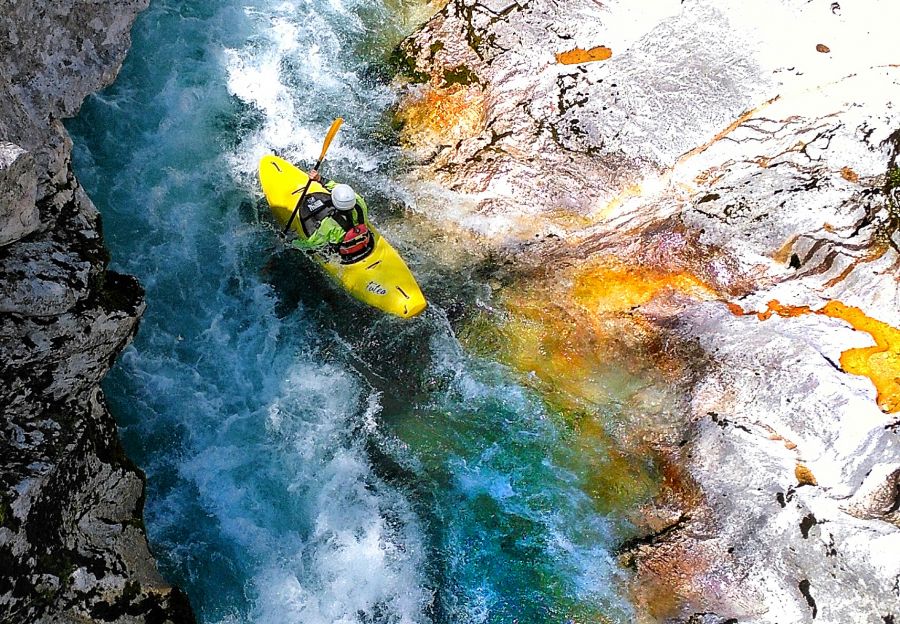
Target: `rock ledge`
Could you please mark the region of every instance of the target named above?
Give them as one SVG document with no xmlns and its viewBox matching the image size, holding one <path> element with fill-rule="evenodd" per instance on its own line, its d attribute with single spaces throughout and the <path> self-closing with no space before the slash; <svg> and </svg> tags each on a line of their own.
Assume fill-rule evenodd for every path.
<svg viewBox="0 0 900 624">
<path fill-rule="evenodd" d="M 893 44 L 900 6 L 890 2 L 653 0 L 646 2 L 454 0 L 401 46 L 409 80 L 399 114 L 408 148 L 419 163 L 414 176 L 421 209 L 521 270 L 484 305 L 503 308 L 502 292 L 540 288 L 535 282 L 563 284 L 544 298 L 555 316 L 578 309 L 578 327 L 621 328 L 626 317 L 663 345 L 684 341 L 704 355 L 687 364 L 690 399 L 682 422 L 655 437 L 656 451 L 688 474 L 696 493 L 664 492 L 644 509 L 646 535 L 622 546 L 621 561 L 634 570 L 632 589 L 640 622 L 900 622 L 900 529 L 898 525 L 900 453 L 900 130 L 900 68 Z M 585 272 L 611 276 L 610 267 L 633 282 L 635 296 L 621 296 L 624 307 L 601 307 L 605 290 L 620 289 L 625 280 L 585 279 Z M 658 287 L 658 276 L 669 276 L 669 288 Z M 434 182 L 457 195 L 431 191 Z M 653 354 L 653 342 L 635 346 Z M 597 284 L 593 295 L 578 284 Z"/>
<path fill-rule="evenodd" d="M 108 271 L 99 215 L 73 175 L 70 164 L 71 143 L 59 119 L 76 113 L 84 97 L 113 81 L 130 44 L 129 27 L 147 0 L 101 3 L 80 0 L 21 2 L 14 0 L 0 5 L 0 405 L 3 411 L 0 438 L 0 621 L 13 623 L 100 622 L 194 622 L 186 595 L 163 580 L 148 547 L 143 523 L 144 475 L 124 455 L 113 419 L 106 408 L 99 384 L 118 354 L 133 337 L 144 306 L 143 290 L 134 278 Z"/>
</svg>

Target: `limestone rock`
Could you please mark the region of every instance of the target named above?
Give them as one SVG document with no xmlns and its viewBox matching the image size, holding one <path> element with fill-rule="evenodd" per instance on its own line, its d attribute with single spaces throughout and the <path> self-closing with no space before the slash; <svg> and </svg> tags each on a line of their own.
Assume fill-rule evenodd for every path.
<svg viewBox="0 0 900 624">
<path fill-rule="evenodd" d="M 17 144 L 34 155 L 39 183 L 39 195 L 47 194 L 51 185 L 64 182 L 71 143 L 60 120 L 75 115 L 85 97 L 112 82 L 130 45 L 130 28 L 137 13 L 148 5 L 148 0 L 123 0 L 113 4 L 86 0 L 61 0 L 56 2 L 8 0 L 0 8 L 0 99 L 0 138 Z"/>
<path fill-rule="evenodd" d="M 527 2 L 454 1 L 403 45 L 410 79 L 401 111 L 431 94 L 438 98 L 462 76 L 483 114 L 478 128 L 464 115 L 440 121 L 466 134 L 430 134 L 412 126 L 403 131 L 410 153 L 420 159 L 412 183 L 420 182 L 419 207 L 448 228 L 473 231 L 490 253 L 553 275 L 552 269 L 606 257 L 671 275 L 696 275 L 719 296 L 643 304 L 635 312 L 676 338 L 698 345 L 707 356 L 695 365 L 689 423 L 680 434 L 680 458 L 703 492 L 702 502 L 681 511 L 688 518 L 628 550 L 640 621 L 843 622 L 900 622 L 900 532 L 896 525 L 896 471 L 900 458 L 896 417 L 883 412 L 871 379 L 847 372 L 843 354 L 872 346 L 873 333 L 820 311 L 829 301 L 854 306 L 872 327 L 900 328 L 900 111 L 900 73 L 892 47 L 900 4 L 877 0 L 849 4 L 831 2 L 659 0 L 644 3 L 534 0 Z M 600 47 L 611 51 L 585 63 L 566 52 Z M 434 180 L 458 194 L 447 211 L 447 197 L 428 191 Z M 888 367 L 894 351 L 886 350 L 881 361 Z"/>
<path fill-rule="evenodd" d="M 708 303 L 679 315 L 678 327 L 696 338 L 714 355 L 718 366 L 695 387 L 693 410 L 698 425 L 691 442 L 691 472 L 703 486 L 714 520 L 696 532 L 700 542 L 727 552 L 732 574 L 741 579 L 736 594 L 751 599 L 752 612 L 736 610 L 731 615 L 757 622 L 812 621 L 813 611 L 806 594 L 812 597 L 820 621 L 866 621 L 895 614 L 900 603 L 893 584 L 900 572 L 900 562 L 886 554 L 900 547 L 900 531 L 886 523 L 848 515 L 842 508 L 849 497 L 854 496 L 875 464 L 899 455 L 897 436 L 884 427 L 885 418 L 872 399 L 871 387 L 864 378 L 851 378 L 829 363 L 837 359 L 845 340 L 862 340 L 833 320 L 817 317 L 773 318 L 762 323 L 754 317 L 736 317 L 720 304 Z M 819 487 L 798 487 L 797 464 L 806 465 L 815 476 Z M 797 443 L 792 450 L 771 434 Z"/>
<path fill-rule="evenodd" d="M 39 215 L 35 204 L 36 200 L 37 184 L 33 160 L 29 154 L 14 144 L 0 142 L 0 247 L 32 233 L 39 226 Z"/>
<path fill-rule="evenodd" d="M 0 621 L 13 623 L 116 622 L 194 622 L 187 596 L 161 579 L 149 549 L 143 525 L 143 475 L 123 454 L 114 420 L 105 406 L 99 384 L 116 357 L 133 336 L 144 308 L 143 291 L 135 279 L 108 271 L 99 214 L 70 171 L 70 141 L 59 119 L 74 114 L 85 96 L 114 79 L 129 44 L 128 30 L 138 11 L 146 6 L 146 0 L 105 3 L 82 0 L 25 2 L 14 0 L 0 4 L 0 301 L 0 565 Z"/>
</svg>

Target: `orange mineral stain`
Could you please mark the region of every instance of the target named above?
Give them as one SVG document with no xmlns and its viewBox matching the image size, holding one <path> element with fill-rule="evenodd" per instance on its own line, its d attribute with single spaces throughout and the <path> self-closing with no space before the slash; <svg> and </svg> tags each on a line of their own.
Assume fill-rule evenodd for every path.
<svg viewBox="0 0 900 624">
<path fill-rule="evenodd" d="M 868 377 L 873 383 L 877 392 L 877 402 L 881 410 L 886 413 L 894 413 L 900 411 L 900 329 L 866 315 L 861 309 L 844 304 L 839 301 L 831 301 L 819 310 L 813 310 L 807 306 L 788 306 L 774 300 L 769 302 L 765 311 L 755 313 L 760 320 L 766 320 L 776 314 L 782 317 L 795 317 L 808 314 L 818 314 L 845 321 L 856 330 L 870 334 L 876 344 L 870 347 L 849 349 L 843 353 L 840 359 L 841 368 L 844 372 Z M 735 304 L 729 302 L 728 307 L 733 314 L 740 316 L 751 314 Z"/>
<path fill-rule="evenodd" d="M 812 309 L 807 306 L 791 306 L 783 305 L 776 300 L 771 300 L 768 305 L 767 310 L 757 313 L 757 317 L 763 321 L 767 320 L 776 314 L 784 318 L 791 318 L 813 313 Z"/>
<path fill-rule="evenodd" d="M 606 60 L 612 57 L 612 50 L 604 46 L 597 46 L 587 50 L 579 48 L 564 52 L 557 53 L 556 58 L 559 63 L 568 65 L 575 64 Z"/>
<path fill-rule="evenodd" d="M 841 170 L 841 174 L 842 178 L 852 183 L 857 183 L 859 180 L 859 176 L 854 170 L 849 167 L 843 167 Z"/>
<path fill-rule="evenodd" d="M 811 486 L 817 486 L 818 484 L 814 475 L 808 467 L 797 462 L 795 469 L 795 478 L 800 486 L 808 485 Z"/>
<path fill-rule="evenodd" d="M 876 342 L 876 346 L 851 349 L 843 353 L 840 360 L 842 368 L 848 373 L 866 376 L 874 383 L 878 393 L 877 401 L 880 408 L 887 413 L 894 413 L 900 411 L 900 330 L 885 323 L 865 315 L 859 308 L 848 306 L 838 301 L 831 301 L 819 312 L 828 316 L 846 321 L 857 330 L 869 333 Z"/>
<path fill-rule="evenodd" d="M 678 161 L 683 162 L 691 158 L 704 152 L 717 142 L 721 140 L 731 133 L 750 119 L 763 109 L 779 100 L 782 96 L 778 95 L 766 101 L 759 106 L 745 111 L 728 126 L 714 136 L 711 140 L 704 144 L 698 146 L 680 156 Z M 768 159 L 763 163 L 758 163 L 762 167 L 768 166 Z"/>
<path fill-rule="evenodd" d="M 424 92 L 406 100 L 402 103 L 396 116 L 398 120 L 404 124 L 401 134 L 404 141 L 409 145 L 444 143 L 452 143 L 478 134 L 483 126 L 485 107 L 483 94 L 479 86 L 453 85 L 447 88 L 427 87 Z"/>
</svg>

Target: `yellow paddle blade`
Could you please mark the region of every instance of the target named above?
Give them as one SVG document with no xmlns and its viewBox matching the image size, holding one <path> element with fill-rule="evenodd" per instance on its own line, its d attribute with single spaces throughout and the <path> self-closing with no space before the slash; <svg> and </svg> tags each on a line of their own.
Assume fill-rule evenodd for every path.
<svg viewBox="0 0 900 624">
<path fill-rule="evenodd" d="M 325 138 L 321 154 L 319 160 L 320 161 L 324 160 L 327 151 L 333 139 L 343 122 L 343 118 L 338 117 L 334 120 Z"/>
</svg>

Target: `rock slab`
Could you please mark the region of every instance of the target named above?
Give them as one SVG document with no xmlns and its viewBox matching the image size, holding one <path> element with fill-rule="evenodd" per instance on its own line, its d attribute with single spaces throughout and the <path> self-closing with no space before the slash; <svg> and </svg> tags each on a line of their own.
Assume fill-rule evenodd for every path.
<svg viewBox="0 0 900 624">
<path fill-rule="evenodd" d="M 143 523 L 144 475 L 125 455 L 99 385 L 115 358 L 133 337 L 145 306 L 143 290 L 134 278 L 108 270 L 108 254 L 103 245 L 100 216 L 71 171 L 71 144 L 60 119 L 75 114 L 84 98 L 114 80 L 129 46 L 129 28 L 147 0 L 106 3 L 84 0 L 9 2 L 0 5 L 0 409 L 0 621 L 21 624 L 74 622 L 159 623 L 194 622 L 187 596 L 161 578 L 149 549 Z"/>
<path fill-rule="evenodd" d="M 409 152 L 418 159 L 419 206 L 429 217 L 474 234 L 489 253 L 529 267 L 588 265 L 605 259 L 675 276 L 687 271 L 717 294 L 656 300 L 633 310 L 634 316 L 702 349 L 706 357 L 695 363 L 688 411 L 678 433 L 658 446 L 696 481 L 702 497 L 645 512 L 677 521 L 623 546 L 622 561 L 630 568 L 638 622 L 872 623 L 900 621 L 900 531 L 897 525 L 900 428 L 893 402 L 871 381 L 879 371 L 889 384 L 896 345 L 872 356 L 870 377 L 850 373 L 844 356 L 888 341 L 870 331 L 895 332 L 900 323 L 900 86 L 893 24 L 900 20 L 900 5 L 890 2 L 653 0 L 642 2 L 454 0 L 401 46 L 407 75 L 400 115 Z M 826 312 L 829 305 L 852 312 L 859 324 Z M 457 195 L 428 191 L 434 181 Z M 421 114 L 425 102 L 443 114 Z"/>
<path fill-rule="evenodd" d="M 0 247 L 32 233 L 39 226 L 39 217 L 36 205 L 37 181 L 33 157 L 13 143 L 0 143 Z"/>
</svg>

